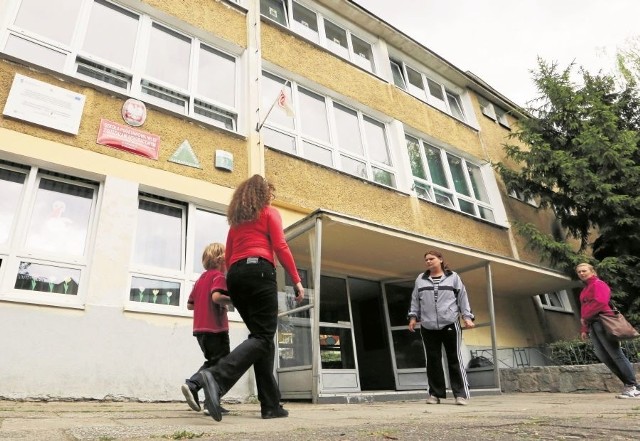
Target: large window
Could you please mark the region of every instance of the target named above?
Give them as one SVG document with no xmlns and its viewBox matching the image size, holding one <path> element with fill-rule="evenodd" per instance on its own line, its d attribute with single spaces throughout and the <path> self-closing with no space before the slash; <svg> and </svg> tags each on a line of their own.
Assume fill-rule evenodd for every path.
<svg viewBox="0 0 640 441">
<path fill-rule="evenodd" d="M 372 44 L 360 37 L 355 35 L 348 29 L 335 21 L 324 16 L 292 0 L 260 0 L 261 15 L 281 25 L 289 28 L 303 37 L 321 45 L 332 52 L 371 72 L 375 72 Z"/>
<path fill-rule="evenodd" d="M 442 81 L 434 79 L 435 75 L 424 74 L 413 68 L 398 60 L 390 59 L 390 64 L 393 80 L 395 85 L 422 100 L 444 112 L 445 112 L 462 121 L 467 121 L 460 95 L 450 88 L 445 86 Z"/>
<path fill-rule="evenodd" d="M 131 262 L 130 286 L 128 296 L 128 309 L 171 314 L 185 312 L 187 300 L 193 285 L 204 269 L 201 260 L 203 250 L 209 243 L 216 242 L 225 243 L 228 227 L 225 216 L 186 203 L 170 200 L 142 193 L 139 198 L 135 240 Z"/>
<path fill-rule="evenodd" d="M 262 109 L 272 109 L 262 130 L 265 145 L 293 154 L 297 155 L 326 166 L 341 170 L 347 173 L 391 187 L 396 187 L 396 170 L 389 146 L 387 127 L 383 122 L 330 98 L 265 72 L 262 83 Z M 272 108 L 273 103 L 282 90 L 294 109 L 293 114 L 288 114 L 276 106 Z"/>
<path fill-rule="evenodd" d="M 0 291 L 5 299 L 56 305 L 81 305 L 84 286 L 87 276 L 87 256 L 91 247 L 96 214 L 99 184 L 90 181 L 21 165 L 0 161 L 0 266 Z"/>
<path fill-rule="evenodd" d="M 419 197 L 439 204 L 492 222 L 496 221 L 487 189 L 485 185 L 481 167 L 461 157 L 430 144 L 421 139 L 406 135 L 406 141 L 415 188 Z"/>
<path fill-rule="evenodd" d="M 205 42 L 157 22 L 153 18 L 119 6 L 105 0 L 67 0 L 63 2 L 53 2 L 49 0 L 21 0 L 9 27 L 5 44 L 0 51 L 32 63 L 92 82 L 101 86 L 226 129 L 235 131 L 237 127 L 237 61 L 235 56 L 224 52 Z"/>
</svg>

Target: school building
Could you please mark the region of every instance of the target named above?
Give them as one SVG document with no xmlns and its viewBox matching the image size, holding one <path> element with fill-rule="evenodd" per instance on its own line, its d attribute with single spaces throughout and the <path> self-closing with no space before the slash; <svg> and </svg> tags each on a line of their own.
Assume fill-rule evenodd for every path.
<svg viewBox="0 0 640 441">
<path fill-rule="evenodd" d="M 492 366 L 468 368 L 471 385 L 477 392 L 499 392 L 499 367 L 545 364 L 542 344 L 576 335 L 579 325 L 571 280 L 542 262 L 510 224 L 530 221 L 548 233 L 554 230 L 554 214 L 537 209 L 535 202 L 508 193 L 491 165 L 504 159 L 503 145 L 525 112 L 479 77 L 455 66 L 351 0 L 64 0 L 5 0 L 0 6 L 0 277 L 0 397 L 11 399 L 106 399 L 181 400 L 180 384 L 202 364 L 202 355 L 192 334 L 192 313 L 185 307 L 192 285 L 202 270 L 200 256 L 206 243 L 225 240 L 228 227 L 224 213 L 236 185 L 255 173 L 262 174 L 277 187 L 274 204 L 282 214 L 288 239 L 308 295 L 302 306 L 292 301 L 292 286 L 280 267 L 276 372 L 283 397 L 327 401 L 358 397 L 392 399 L 426 394 L 425 360 L 419 335 L 407 332 L 407 313 L 413 281 L 424 269 L 423 254 L 430 249 L 439 249 L 466 285 L 478 327 L 463 332 L 466 361 L 482 356 L 494 361 Z M 249 371 L 225 398 L 242 400 L 256 394 L 253 373 Z M 246 338 L 247 331 L 236 311 L 230 312 L 232 348 Z"/>
</svg>

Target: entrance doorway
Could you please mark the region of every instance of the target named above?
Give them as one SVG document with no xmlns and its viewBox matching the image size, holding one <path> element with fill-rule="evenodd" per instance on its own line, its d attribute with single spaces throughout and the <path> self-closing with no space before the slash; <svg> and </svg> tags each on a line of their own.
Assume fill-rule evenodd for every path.
<svg viewBox="0 0 640 441">
<path fill-rule="evenodd" d="M 353 327 L 361 391 L 382 390 L 395 390 L 395 380 L 388 336 L 387 320 L 385 315 L 382 291 L 380 283 L 358 278 L 348 278 L 349 293 L 351 304 Z"/>
</svg>

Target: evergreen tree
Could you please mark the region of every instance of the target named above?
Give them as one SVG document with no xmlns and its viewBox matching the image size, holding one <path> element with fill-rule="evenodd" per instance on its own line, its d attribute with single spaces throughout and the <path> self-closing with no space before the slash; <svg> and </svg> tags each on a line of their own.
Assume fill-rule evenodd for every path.
<svg viewBox="0 0 640 441">
<path fill-rule="evenodd" d="M 611 286 L 613 301 L 633 322 L 640 323 L 640 103 L 635 82 L 630 79 L 622 85 L 617 84 L 614 77 L 601 74 L 593 75 L 572 65 L 564 69 L 540 60 L 533 78 L 540 96 L 529 105 L 530 118 L 520 120 L 519 127 L 505 147 L 507 158 L 495 166 L 509 189 L 540 200 L 540 209 L 553 209 L 564 234 L 548 235 L 541 232 L 532 224 L 515 224 L 516 228 L 547 261 L 574 277 L 574 266 L 581 261 L 590 261 L 597 269 L 600 276 Z M 578 84 L 572 80 L 575 74 L 580 80 Z"/>
</svg>

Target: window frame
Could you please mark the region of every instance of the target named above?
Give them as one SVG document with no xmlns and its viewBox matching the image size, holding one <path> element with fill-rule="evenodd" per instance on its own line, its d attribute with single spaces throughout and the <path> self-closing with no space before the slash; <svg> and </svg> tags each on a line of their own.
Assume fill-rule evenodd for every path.
<svg viewBox="0 0 640 441">
<path fill-rule="evenodd" d="M 418 198 L 463 213 L 490 223 L 498 224 L 498 207 L 496 207 L 485 178 L 482 172 L 483 164 L 472 160 L 413 134 L 405 133 L 405 144 L 412 167 L 410 167 L 414 190 Z M 460 160 L 460 170 L 466 187 L 470 194 L 467 195 L 458 191 L 455 184 L 454 174 L 449 163 L 451 157 Z M 442 174 L 447 186 L 435 182 L 431 165 L 427 157 L 427 148 L 432 154 L 436 150 L 437 159 L 442 169 Z M 484 191 L 489 202 L 482 201 L 481 195 L 477 195 L 473 180 L 469 172 L 469 166 L 477 167 L 481 175 Z M 409 149 L 409 139 L 418 147 L 418 158 Z M 482 216 L 486 209 L 492 214 L 491 218 Z M 473 214 L 462 207 L 472 207 Z M 414 171 L 414 166 L 420 166 L 419 170 Z M 417 176 L 416 171 L 421 172 L 422 176 Z M 415 159 L 419 159 L 419 163 L 414 163 Z"/>
<path fill-rule="evenodd" d="M 242 48 L 234 48 L 235 53 L 229 50 L 231 45 L 216 40 L 206 41 L 182 31 L 176 27 L 147 14 L 108 0 L 81 0 L 80 12 L 74 26 L 72 42 L 68 45 L 45 38 L 32 31 L 17 27 L 14 23 L 23 0 L 17 0 L 13 11 L 8 18 L 7 25 L 0 30 L 0 51 L 24 60 L 28 63 L 36 64 L 123 95 L 134 98 L 170 111 L 231 132 L 239 132 L 241 125 L 241 82 L 243 66 L 241 55 Z M 88 52 L 83 48 L 93 7 L 95 3 L 106 4 L 117 12 L 137 17 L 137 25 L 131 66 L 124 66 Z M 150 36 L 154 26 L 159 26 L 190 41 L 189 64 L 187 68 L 187 88 L 167 83 L 146 73 L 146 58 L 150 43 Z M 205 48 L 223 54 L 235 60 L 235 76 L 230 84 L 224 84 L 221 88 L 233 87 L 234 106 L 198 93 L 199 51 Z M 65 59 L 60 65 L 53 65 L 41 62 L 39 57 L 29 54 L 22 56 L 6 52 L 6 46 L 11 38 L 26 42 L 30 49 L 44 48 L 59 54 Z M 174 105 L 171 101 L 182 101 L 182 105 Z M 145 93 L 151 87 L 154 94 Z M 201 111 L 209 105 L 209 112 Z"/>
<path fill-rule="evenodd" d="M 522 193 L 519 192 L 514 189 L 510 191 L 509 192 L 509 196 L 521 202 L 525 203 L 534 207 L 538 209 L 539 205 L 534 198 L 525 198 Z"/>
<path fill-rule="evenodd" d="M 197 271 L 197 266 L 194 260 L 196 255 L 201 255 L 202 250 L 195 250 L 196 243 L 196 221 L 197 211 L 203 211 L 226 219 L 225 215 L 219 211 L 189 202 L 173 200 L 145 192 L 140 192 L 137 199 L 139 204 L 141 200 L 146 200 L 171 207 L 178 207 L 182 209 L 181 235 L 181 262 L 180 269 L 173 269 L 157 266 L 135 263 L 133 259 L 135 252 L 135 247 L 138 231 L 134 231 L 134 236 L 131 259 L 129 265 L 127 290 L 124 294 L 124 309 L 128 311 L 175 316 L 192 316 L 192 311 L 187 310 L 187 301 L 195 283 L 202 273 Z M 171 305 L 136 301 L 131 299 L 131 291 L 134 287 L 133 282 L 135 278 L 150 279 L 162 282 L 179 284 L 180 297 L 177 305 Z M 241 321 L 238 312 L 231 307 L 228 313 L 229 320 Z M 225 240 L 219 239 L 211 240 L 224 243 L 226 239 L 226 233 Z M 137 206 L 137 213 L 141 209 Z"/>
<path fill-rule="evenodd" d="M 573 313 L 573 309 L 571 304 L 567 290 L 562 290 L 556 291 L 550 293 L 546 293 L 534 296 L 535 300 L 544 310 L 568 313 Z M 553 305 L 554 301 L 551 299 L 556 299 L 560 306 Z"/>
<path fill-rule="evenodd" d="M 389 61 L 392 74 L 391 83 L 413 96 L 435 108 L 466 124 L 471 124 L 466 107 L 465 102 L 462 97 L 464 92 L 460 92 L 458 87 L 451 85 L 434 73 L 432 73 L 425 69 L 420 69 L 403 61 L 399 58 L 394 56 L 390 56 Z M 409 81 L 409 76 L 410 72 L 420 75 L 422 86 L 420 87 Z M 397 71 L 402 76 L 403 85 L 399 85 L 393 73 Z M 458 116 L 456 111 L 452 109 L 451 100 L 455 100 L 461 116 Z M 394 65 L 397 70 L 394 71 Z"/>
<path fill-rule="evenodd" d="M 20 196 L 10 230 L 11 235 L 7 243 L 0 248 L 0 301 L 9 301 L 32 304 L 82 309 L 87 295 L 90 267 L 90 257 L 93 251 L 102 198 L 103 183 L 97 181 L 55 172 L 35 166 L 25 166 L 0 160 L 0 168 L 16 171 L 25 174 Z M 42 179 L 87 188 L 92 190 L 82 254 L 78 255 L 50 252 L 27 247 L 26 241 L 34 210 L 34 206 L 40 189 L 39 184 Z M 68 295 L 43 291 L 27 291 L 15 287 L 20 266 L 22 262 L 54 268 L 63 268 L 79 272 L 77 293 Z"/>
<path fill-rule="evenodd" d="M 261 16 L 279 26 L 285 27 L 303 38 L 311 41 L 321 46 L 330 52 L 376 75 L 378 69 L 375 62 L 376 54 L 375 38 L 366 35 L 365 31 L 352 31 L 350 24 L 345 22 L 338 17 L 320 8 L 305 1 L 287 0 L 260 0 L 261 10 Z M 304 29 L 293 17 L 294 3 L 316 15 L 316 24 L 318 31 L 311 34 Z M 262 5 L 266 2 L 275 2 L 281 4 L 286 18 L 286 24 L 262 14 Z M 335 27 L 343 31 L 346 46 L 328 39 L 326 33 L 328 27 Z M 354 47 L 354 38 L 369 46 L 370 58 L 361 56 Z"/>
<path fill-rule="evenodd" d="M 263 76 L 270 76 L 272 80 L 289 86 L 291 93 L 291 105 L 294 109 L 293 128 L 270 121 L 271 114 L 267 116 L 264 126 L 270 137 L 272 132 L 293 140 L 294 152 L 279 145 L 270 145 L 268 140 L 263 143 L 268 147 L 301 157 L 318 164 L 329 167 L 371 182 L 396 189 L 398 188 L 400 169 L 392 147 L 390 129 L 388 123 L 345 103 L 311 88 L 286 79 L 279 75 L 267 70 L 263 70 Z M 324 98 L 326 115 L 328 123 L 329 139 L 325 140 L 311 137 L 302 131 L 301 120 L 302 110 L 300 103 L 300 89 L 320 97 Z M 354 113 L 357 118 L 357 126 L 363 151 L 362 155 L 340 147 L 338 140 L 338 131 L 336 106 Z M 367 133 L 366 119 L 382 125 L 384 139 L 390 164 L 381 163 L 372 159 Z M 312 144 L 317 148 L 331 151 L 332 166 L 305 156 L 305 143 Z M 343 162 L 357 161 L 365 164 L 366 177 L 347 171 L 343 167 Z M 378 169 L 389 174 L 393 185 L 375 180 L 375 174 Z M 274 108 L 273 113 L 281 110 Z M 263 102 L 267 100 L 264 96 Z"/>
</svg>

